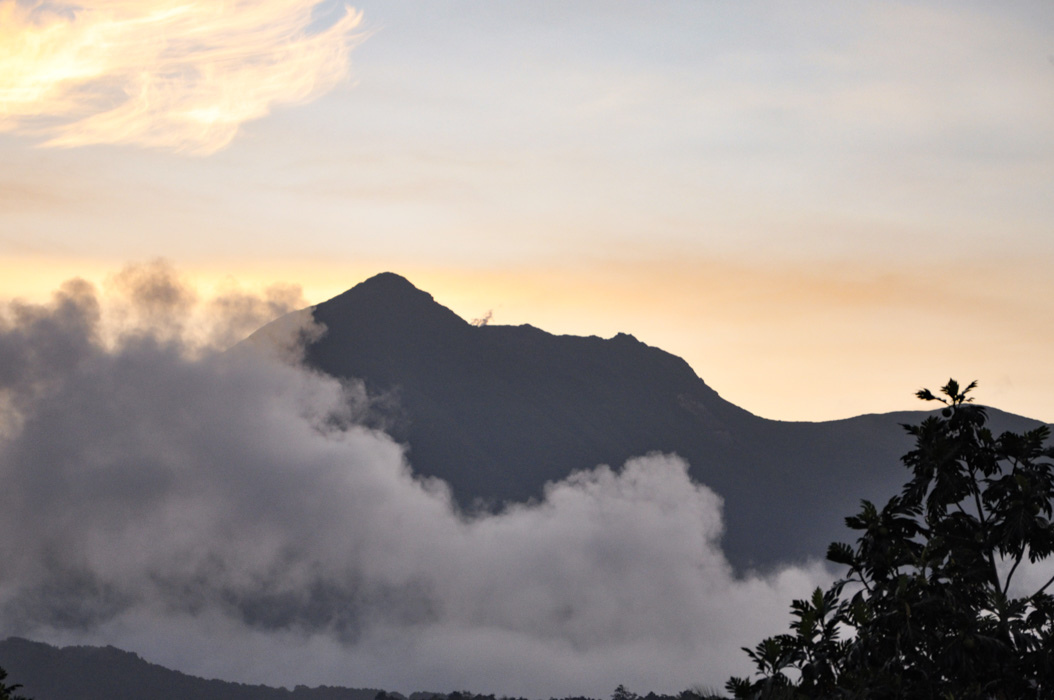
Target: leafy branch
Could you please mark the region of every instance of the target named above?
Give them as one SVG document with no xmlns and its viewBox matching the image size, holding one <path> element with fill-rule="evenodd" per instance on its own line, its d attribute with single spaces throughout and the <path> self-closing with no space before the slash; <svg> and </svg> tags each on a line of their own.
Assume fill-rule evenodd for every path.
<svg viewBox="0 0 1054 700">
<path fill-rule="evenodd" d="M 1054 691 L 1054 601 L 1048 592 L 1054 577 L 1031 593 L 1012 598 L 1014 575 L 1054 554 L 1054 528 L 1051 523 L 1054 496 L 1054 450 L 1044 446 L 1051 435 L 1045 426 L 1019 434 L 1007 432 L 995 437 L 987 427 L 986 408 L 972 404 L 976 381 L 962 387 L 952 379 L 936 394 L 925 388 L 915 394 L 922 400 L 940 402 L 944 407 L 918 424 L 903 426 L 915 439 L 915 448 L 901 459 L 912 475 L 900 492 L 881 508 L 863 500 L 859 514 L 846 518 L 847 527 L 860 533 L 855 546 L 835 542 L 828 550 L 828 560 L 847 567 L 846 575 L 825 592 L 818 588 L 809 599 L 793 601 L 791 633 L 766 639 L 748 653 L 758 670 L 754 678 L 732 678 L 725 687 L 738 698 L 929 697 L 982 698 L 1049 697 Z M 848 585 L 858 590 L 846 599 Z"/>
</svg>

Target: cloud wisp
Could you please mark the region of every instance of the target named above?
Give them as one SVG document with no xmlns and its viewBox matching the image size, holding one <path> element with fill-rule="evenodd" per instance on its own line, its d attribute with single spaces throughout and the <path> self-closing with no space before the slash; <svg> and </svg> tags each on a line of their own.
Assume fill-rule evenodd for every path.
<svg viewBox="0 0 1054 700">
<path fill-rule="evenodd" d="M 369 427 L 370 399 L 359 384 L 345 384 L 246 349 L 215 353 L 167 331 L 180 323 L 157 323 L 159 313 L 186 314 L 194 296 L 156 268 L 126 273 L 117 287 L 146 322 L 106 339 L 103 303 L 87 282 L 68 283 L 48 305 L 10 307 L 0 328 L 0 480 L 0 632 L 64 643 L 112 643 L 190 673 L 277 684 L 342 684 L 402 691 L 463 689 L 539 697 L 585 693 L 604 697 L 620 682 L 637 689 L 674 692 L 699 683 L 717 686 L 749 666 L 739 647 L 786 628 L 788 602 L 830 579 L 822 565 L 787 569 L 769 576 L 735 577 L 720 549 L 721 499 L 689 476 L 676 456 L 649 455 L 615 469 L 601 466 L 549 485 L 541 502 L 509 506 L 501 513 L 469 516 L 456 510 L 445 483 L 414 477 L 401 445 Z"/>
<path fill-rule="evenodd" d="M 335 87 L 347 75 L 350 46 L 362 16 L 346 8 L 342 16 L 330 25 L 313 32 L 313 13 L 318 0 L 237 0 L 230 2 L 195 2 L 191 0 L 94 0 L 78 4 L 0 0 L 0 130 L 45 136 L 45 145 L 70 147 L 94 144 L 127 144 L 206 155 L 229 145 L 244 122 L 266 116 L 275 105 L 307 101 Z"/>
</svg>

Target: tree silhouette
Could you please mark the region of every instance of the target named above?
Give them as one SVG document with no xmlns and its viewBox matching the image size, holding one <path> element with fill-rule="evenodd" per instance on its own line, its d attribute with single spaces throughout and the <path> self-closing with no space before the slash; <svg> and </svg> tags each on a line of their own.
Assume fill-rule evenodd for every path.
<svg viewBox="0 0 1054 700">
<path fill-rule="evenodd" d="M 977 382 L 962 388 L 952 379 L 937 394 L 921 389 L 919 399 L 942 402 L 945 408 L 914 426 L 904 426 L 915 439 L 915 448 L 902 458 L 912 475 L 900 493 L 880 509 L 865 500 L 858 514 L 845 520 L 850 528 L 861 532 L 855 547 L 836 542 L 828 549 L 828 559 L 848 567 L 848 573 L 827 591 L 817 589 L 809 599 L 793 601 L 790 633 L 766 639 L 753 650 L 745 649 L 758 668 L 755 679 L 732 678 L 725 687 L 738 698 L 1054 698 L 1054 600 L 1048 592 L 1054 579 L 1038 565 L 1054 553 L 1054 529 L 1050 522 L 1054 493 L 1053 450 L 1044 446 L 1050 434 L 1046 426 L 1019 434 L 1007 432 L 995 437 L 986 426 L 986 411 L 968 396 Z"/>
<path fill-rule="evenodd" d="M 0 700 L 30 700 L 23 696 L 15 694 L 15 691 L 22 687 L 21 684 L 16 684 L 10 685 L 6 684 L 7 672 L 4 668 L 0 668 Z"/>
</svg>

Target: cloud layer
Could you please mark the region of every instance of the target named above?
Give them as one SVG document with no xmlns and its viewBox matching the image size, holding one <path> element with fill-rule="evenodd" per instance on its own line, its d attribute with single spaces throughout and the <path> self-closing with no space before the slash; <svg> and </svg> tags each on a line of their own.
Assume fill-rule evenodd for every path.
<svg viewBox="0 0 1054 700">
<path fill-rule="evenodd" d="M 53 147 L 122 143 L 207 154 L 227 146 L 244 122 L 266 116 L 275 105 L 309 100 L 333 88 L 346 75 L 350 40 L 362 17 L 348 10 L 331 25 L 312 32 L 316 0 L 237 0 L 233 2 L 192 2 L 188 0 L 94 0 L 79 4 L 0 0 L 0 130 L 42 134 Z"/>
<path fill-rule="evenodd" d="M 127 313 L 152 320 L 105 333 L 105 304 L 86 282 L 69 282 L 47 306 L 15 305 L 0 328 L 0 385 L 4 436 L 0 443 L 0 632 L 62 642 L 114 643 L 190 673 L 277 684 L 342 684 L 408 691 L 458 689 L 539 696 L 587 693 L 604 697 L 620 682 L 638 690 L 677 691 L 700 683 L 720 687 L 729 674 L 749 670 L 740 648 L 786 627 L 788 602 L 829 579 L 821 565 L 759 577 L 735 578 L 720 549 L 721 498 L 691 480 L 680 458 L 660 455 L 640 457 L 615 470 L 603 465 L 550 485 L 542 502 L 510 506 L 499 514 L 472 516 L 457 512 L 444 483 L 414 478 L 402 447 L 368 425 L 371 401 L 359 385 L 341 383 L 250 350 L 214 351 L 170 332 L 200 302 L 163 268 L 127 272 L 118 285 Z"/>
</svg>

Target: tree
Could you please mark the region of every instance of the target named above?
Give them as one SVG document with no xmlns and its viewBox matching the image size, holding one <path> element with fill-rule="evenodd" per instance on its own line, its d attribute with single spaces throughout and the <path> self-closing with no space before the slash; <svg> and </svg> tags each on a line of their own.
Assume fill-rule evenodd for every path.
<svg viewBox="0 0 1054 700">
<path fill-rule="evenodd" d="M 845 523 L 860 534 L 855 547 L 836 542 L 828 549 L 828 559 L 849 569 L 828 591 L 817 589 L 809 599 L 793 601 L 790 633 L 766 639 L 748 653 L 758 669 L 754 679 L 732 678 L 725 687 L 738 698 L 1054 698 L 1054 599 L 1048 592 L 1054 580 L 1041 574 L 1041 563 L 1054 553 L 1054 528 L 1051 524 L 1054 479 L 1053 450 L 1045 446 L 1050 431 L 1044 426 L 1020 434 L 1006 432 L 995 438 L 986 426 L 987 413 L 968 396 L 977 382 L 962 388 L 951 379 L 936 396 L 927 389 L 916 392 L 919 399 L 942 402 L 945 408 L 914 426 L 904 426 L 915 439 L 915 448 L 901 459 L 912 473 L 901 492 L 880 509 L 868 501 Z"/>
<path fill-rule="evenodd" d="M 6 669 L 0 668 L 0 700 L 30 700 L 22 696 L 14 694 L 16 690 L 22 687 L 21 684 L 17 684 L 9 685 L 5 683 L 7 676 Z"/>
</svg>

